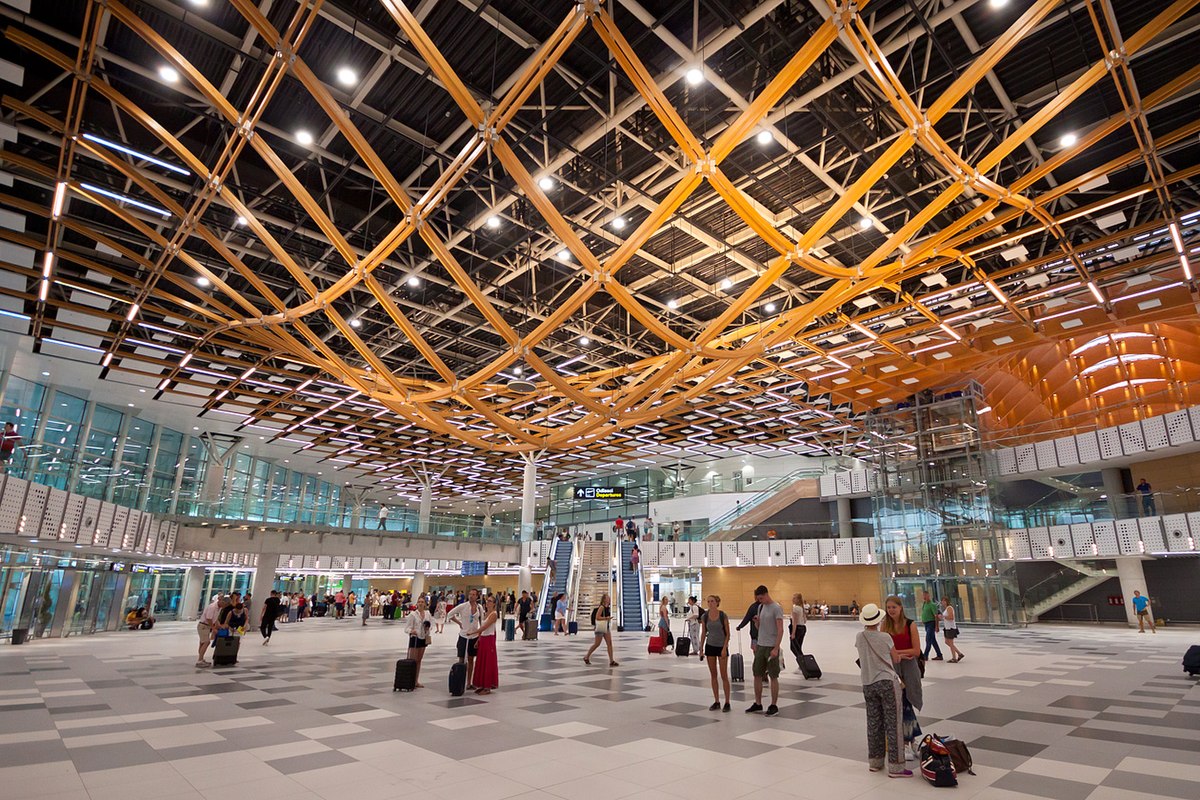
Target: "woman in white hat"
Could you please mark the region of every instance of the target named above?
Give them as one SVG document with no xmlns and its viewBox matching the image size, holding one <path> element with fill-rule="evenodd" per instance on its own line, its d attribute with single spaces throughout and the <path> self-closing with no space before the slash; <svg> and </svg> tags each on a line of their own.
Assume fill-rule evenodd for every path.
<svg viewBox="0 0 1200 800">
<path fill-rule="evenodd" d="M 855 642 L 866 704 L 869 770 L 873 772 L 882 770 L 886 760 L 889 777 L 909 777 L 913 773 L 905 767 L 905 754 L 903 744 L 901 686 L 894 665 L 898 658 L 891 636 L 878 630 L 886 614 L 876 605 L 870 602 L 862 608 L 859 620 L 865 628 L 857 634 Z"/>
</svg>

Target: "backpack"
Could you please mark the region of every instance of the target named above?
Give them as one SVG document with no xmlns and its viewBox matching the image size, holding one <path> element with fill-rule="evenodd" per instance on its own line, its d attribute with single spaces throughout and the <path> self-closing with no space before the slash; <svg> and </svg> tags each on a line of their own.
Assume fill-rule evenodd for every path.
<svg viewBox="0 0 1200 800">
<path fill-rule="evenodd" d="M 951 736 L 942 737 L 935 734 L 935 738 L 941 741 L 947 750 L 952 760 L 956 773 L 965 773 L 973 775 L 973 760 L 965 741 Z"/>
<path fill-rule="evenodd" d="M 954 763 L 947 748 L 941 740 L 931 735 L 926 735 L 919 748 L 919 758 L 921 774 L 929 783 L 936 787 L 953 787 L 958 785 Z"/>
</svg>

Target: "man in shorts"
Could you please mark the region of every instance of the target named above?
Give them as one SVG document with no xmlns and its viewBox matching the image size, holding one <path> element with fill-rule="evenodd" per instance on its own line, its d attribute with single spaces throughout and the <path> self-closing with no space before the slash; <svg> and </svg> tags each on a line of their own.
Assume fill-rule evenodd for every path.
<svg viewBox="0 0 1200 800">
<path fill-rule="evenodd" d="M 1132 601 L 1138 619 L 1139 633 L 1145 633 L 1145 624 L 1148 620 L 1152 634 L 1156 632 L 1153 616 L 1150 612 L 1150 603 L 1148 597 L 1141 595 L 1140 591 L 1134 590 Z"/>
<path fill-rule="evenodd" d="M 197 632 L 199 639 L 198 657 L 195 666 L 200 667 L 207 667 L 212 665 L 205 658 L 205 654 L 214 637 L 218 622 L 218 618 L 222 605 L 222 599 L 219 595 L 214 597 L 210 604 L 203 610 L 197 624 Z"/>
<path fill-rule="evenodd" d="M 446 621 L 456 623 L 461 628 L 457 643 L 457 654 L 460 662 L 465 661 L 467 669 L 466 684 L 468 689 L 473 688 L 472 681 L 474 664 L 477 653 L 479 630 L 482 625 L 484 613 L 483 606 L 478 603 L 478 591 L 473 589 L 469 592 L 467 601 L 456 606 L 447 614 Z"/>
<path fill-rule="evenodd" d="M 783 640 L 784 630 L 784 613 L 782 607 L 772 600 L 765 585 L 760 585 L 755 590 L 755 601 L 759 606 L 757 617 L 758 634 L 755 643 L 752 671 L 754 678 L 755 702 L 746 709 L 746 713 L 754 713 L 763 711 L 762 701 L 764 678 L 769 678 L 771 699 L 765 715 L 769 717 L 778 714 L 779 677 L 780 673 L 780 645 Z"/>
<path fill-rule="evenodd" d="M 518 617 L 518 622 L 517 627 L 519 627 L 524 637 L 525 632 L 525 627 L 529 619 L 531 612 L 533 603 L 528 591 L 522 590 L 520 599 L 517 603 Z"/>
</svg>

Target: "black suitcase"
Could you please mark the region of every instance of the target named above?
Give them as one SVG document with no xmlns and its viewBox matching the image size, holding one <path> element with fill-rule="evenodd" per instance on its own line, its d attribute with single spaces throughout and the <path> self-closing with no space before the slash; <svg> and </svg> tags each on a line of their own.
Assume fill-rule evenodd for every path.
<svg viewBox="0 0 1200 800">
<path fill-rule="evenodd" d="M 240 637 L 234 636 L 218 636 L 215 640 L 213 657 L 212 662 L 214 666 L 228 666 L 237 664 L 237 657 L 240 645 Z"/>
<path fill-rule="evenodd" d="M 516 621 L 510 618 L 505 621 L 505 641 L 513 641 L 515 638 L 515 633 Z"/>
<path fill-rule="evenodd" d="M 417 667 L 417 662 L 412 659 L 401 659 L 396 662 L 393 691 L 414 691 L 416 687 Z"/>
<path fill-rule="evenodd" d="M 530 640 L 538 640 L 538 627 L 535 621 L 531 618 L 526 620 L 523 630 L 523 639 L 527 641 Z"/>
<path fill-rule="evenodd" d="M 744 682 L 745 678 L 744 661 L 743 657 L 741 653 L 736 653 L 730 656 L 730 680 L 736 682 Z"/>
<path fill-rule="evenodd" d="M 822 675 L 821 670 L 814 656 L 810 654 L 805 654 L 800 661 L 800 668 L 805 680 L 816 679 L 820 679 Z"/>
<path fill-rule="evenodd" d="M 457 697 L 465 694 L 467 673 L 466 666 L 464 663 L 458 662 L 452 665 L 449 675 L 449 688 L 450 694 Z"/>
<path fill-rule="evenodd" d="M 575 621 L 570 621 L 568 624 L 568 635 L 578 635 L 578 623 Z"/>
<path fill-rule="evenodd" d="M 1191 677 L 1200 674 L 1200 645 L 1193 645 L 1188 648 L 1182 662 L 1184 669 Z"/>
<path fill-rule="evenodd" d="M 688 657 L 690 654 L 690 638 L 681 636 L 676 639 L 675 648 L 675 654 L 679 657 Z"/>
</svg>

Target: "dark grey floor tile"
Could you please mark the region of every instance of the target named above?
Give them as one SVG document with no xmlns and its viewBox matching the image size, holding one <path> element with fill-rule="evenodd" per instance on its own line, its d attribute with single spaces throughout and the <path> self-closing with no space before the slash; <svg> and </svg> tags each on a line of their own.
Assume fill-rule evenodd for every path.
<svg viewBox="0 0 1200 800">
<path fill-rule="evenodd" d="M 285 775 L 291 775 L 312 770 L 352 763 L 357 763 L 353 758 L 335 750 L 330 750 L 304 755 L 274 760 L 267 762 L 273 768 Z"/>
<path fill-rule="evenodd" d="M 159 762 L 165 760 L 163 756 L 144 742 L 125 742 L 123 743 L 74 748 L 71 749 L 71 759 L 77 771 L 86 772 L 119 768 Z"/>
<path fill-rule="evenodd" d="M 687 729 L 700 727 L 716 723 L 718 719 L 690 714 L 681 714 L 655 720 L 655 723 L 667 725 L 674 727 Z"/>
<path fill-rule="evenodd" d="M 285 706 L 293 704 L 291 700 L 280 698 L 254 701 L 236 704 L 240 707 L 247 710 L 268 708 L 280 706 Z"/>
<path fill-rule="evenodd" d="M 1096 789 L 1093 784 L 1016 772 L 1012 772 L 996 780 L 992 785 L 996 788 L 1059 800 L 1085 800 Z"/>
<path fill-rule="evenodd" d="M 1200 741 L 1194 736 L 1183 738 L 1149 735 L 1123 731 L 1081 727 L 1069 733 L 1069 736 L 1134 745 L 1139 745 L 1187 751 L 1200 753 Z"/>
<path fill-rule="evenodd" d="M 985 736 L 972 740 L 969 744 L 970 749 L 990 750 L 1028 757 L 1034 756 L 1046 749 L 1047 745 L 1026 741 L 1019 741 L 996 737 Z"/>
<path fill-rule="evenodd" d="M 540 714 L 548 714 L 579 710 L 578 706 L 564 704 L 562 703 L 542 703 L 534 705 L 522 707 L 522 710 Z"/>
<path fill-rule="evenodd" d="M 322 708 L 316 709 L 325 714 L 332 716 L 363 711 L 375 710 L 377 706 L 359 703 L 355 704 L 340 706 Z"/>
<path fill-rule="evenodd" d="M 108 711 L 112 709 L 109 704 L 86 704 L 84 705 L 65 705 L 54 707 L 48 707 L 49 713 L 53 715 L 62 715 L 91 712 L 100 711 Z"/>
</svg>

